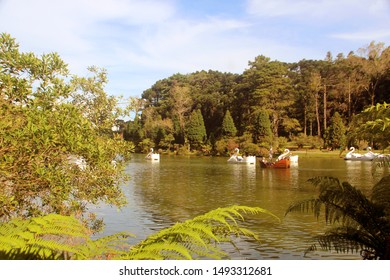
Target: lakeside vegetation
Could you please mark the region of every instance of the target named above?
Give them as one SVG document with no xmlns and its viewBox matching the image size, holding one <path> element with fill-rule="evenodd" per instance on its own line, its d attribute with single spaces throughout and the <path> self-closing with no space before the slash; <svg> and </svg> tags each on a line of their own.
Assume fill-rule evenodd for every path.
<svg viewBox="0 0 390 280">
<path fill-rule="evenodd" d="M 389 146 L 390 132 L 389 125 L 390 56 L 390 50 L 381 43 L 371 43 L 356 55 L 352 52 L 346 57 L 340 54 L 335 60 L 330 53 L 321 61 L 303 60 L 296 63 L 283 63 L 259 55 L 242 74 L 222 73 L 210 70 L 187 74 L 177 74 L 155 83 L 151 88 L 144 91 L 141 98 L 131 98 L 128 107 L 124 110 L 119 107 L 119 97 L 110 96 L 103 87 L 108 83 L 106 70 L 96 67 L 89 67 L 90 75 L 83 78 L 70 73 L 66 64 L 57 53 L 39 55 L 29 52 L 20 52 L 18 42 L 8 34 L 2 33 L 0 39 L 0 242 L 1 258 L 41 258 L 45 259 L 90 258 L 110 258 L 119 252 L 113 250 L 130 235 L 122 233 L 93 242 L 88 238 L 103 227 L 101 222 L 89 210 L 89 206 L 105 203 L 119 208 L 127 203 L 119 184 L 127 179 L 123 169 L 131 152 L 148 150 L 153 147 L 162 151 L 184 154 L 193 151 L 208 155 L 226 155 L 237 146 L 244 154 L 267 155 L 271 146 L 279 150 L 289 146 L 331 149 L 336 150 L 349 145 L 373 146 L 382 151 Z M 219 249 L 214 247 L 214 241 L 230 241 L 231 234 L 255 237 L 251 231 L 235 226 L 245 213 L 269 213 L 263 209 L 236 206 L 213 212 L 213 216 L 195 217 L 192 229 L 200 235 L 191 234 L 192 240 L 184 238 L 180 231 L 170 235 L 175 246 L 167 247 L 154 237 L 132 248 L 150 249 L 170 252 L 165 258 L 173 258 L 179 252 L 179 256 L 192 256 L 194 245 L 206 248 L 203 255 L 221 257 Z M 119 119 L 131 113 L 136 116 L 132 121 L 124 122 Z M 165 230 L 158 237 L 160 241 L 167 238 Z M 131 253 L 125 254 L 121 250 L 120 257 L 129 258 Z M 329 157 L 336 152 L 318 152 Z M 389 218 L 387 211 L 384 220 Z"/>
<path fill-rule="evenodd" d="M 390 81 L 390 48 L 381 43 L 373 42 L 355 52 L 351 51 L 348 55 L 338 54 L 335 58 L 328 52 L 323 60 L 303 60 L 293 63 L 282 62 L 260 55 L 249 61 L 247 69 L 241 74 L 226 73 L 210 70 L 184 74 L 178 73 L 158 81 L 143 93 L 140 98 L 131 97 L 128 109 L 135 115 L 133 120 L 121 123 L 121 128 L 125 139 L 134 142 L 136 151 L 144 152 L 151 146 L 163 152 L 175 151 L 182 154 L 196 150 L 208 154 L 226 155 L 237 146 L 245 153 L 261 156 L 265 155 L 270 147 L 281 150 L 288 146 L 330 149 L 337 149 L 352 146 L 362 149 L 368 146 L 384 150 L 389 144 L 389 136 L 385 128 L 388 122 L 388 109 Z M 382 123 L 376 127 L 366 122 L 381 119 Z"/>
</svg>

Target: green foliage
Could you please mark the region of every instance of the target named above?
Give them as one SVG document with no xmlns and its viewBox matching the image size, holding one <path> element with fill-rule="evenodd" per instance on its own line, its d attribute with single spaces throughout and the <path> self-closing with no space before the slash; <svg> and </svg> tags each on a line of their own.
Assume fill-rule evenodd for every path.
<svg viewBox="0 0 390 280">
<path fill-rule="evenodd" d="M 98 76 L 90 79 L 75 78 L 69 82 L 67 66 L 56 53 L 46 54 L 39 57 L 31 53 L 21 53 L 14 39 L 6 34 L 1 34 L 0 41 L 0 132 L 0 220 L 6 221 L 16 217 L 28 218 L 54 213 L 66 215 L 76 214 L 83 215 L 88 209 L 88 205 L 102 202 L 120 206 L 125 203 L 125 198 L 118 184 L 127 178 L 123 172 L 123 162 L 120 158 L 126 159 L 134 148 L 131 143 L 124 142 L 112 132 L 111 128 L 115 123 L 115 99 L 106 95 L 103 89 L 106 81 L 105 72 L 94 72 Z M 76 159 L 85 161 L 83 167 L 78 168 L 72 161 Z"/>
<path fill-rule="evenodd" d="M 71 98 L 72 96 L 72 104 L 79 108 L 83 114 L 92 124 L 92 125 L 98 129 L 100 133 L 110 133 L 113 125 L 121 113 L 121 109 L 117 106 L 118 98 L 107 94 L 104 89 L 105 86 L 108 82 L 106 70 L 94 66 L 87 69 L 94 75 L 90 77 L 81 77 L 73 76 L 71 83 L 72 87 Z"/>
<path fill-rule="evenodd" d="M 222 122 L 222 135 L 225 137 L 232 137 L 236 136 L 237 130 L 235 126 L 234 122 L 229 110 L 227 110 Z"/>
<path fill-rule="evenodd" d="M 195 148 L 199 148 L 205 141 L 207 137 L 202 114 L 200 110 L 196 110 L 191 113 L 186 129 L 187 137 L 187 138 L 191 146 Z"/>
<path fill-rule="evenodd" d="M 328 127 L 326 132 L 325 135 L 325 145 L 334 149 L 340 148 L 341 147 L 345 147 L 346 143 L 346 129 L 342 119 L 339 113 L 337 111 L 333 116 L 331 120 L 330 126 Z"/>
<path fill-rule="evenodd" d="M 71 244 L 77 240 L 88 238 L 89 234 L 86 228 L 82 226 L 78 220 L 72 217 L 63 216 L 54 214 L 50 214 L 46 216 L 33 218 L 29 220 L 25 220 L 15 219 L 7 223 L 0 224 L 0 259 L 64 259 L 73 254 L 80 254 L 79 248 Z"/>
<path fill-rule="evenodd" d="M 255 121 L 253 130 L 252 135 L 253 133 L 254 142 L 260 144 L 264 147 L 268 147 L 271 146 L 272 142 L 272 135 L 271 124 L 268 113 L 264 110 L 261 110 L 257 115 Z"/>
<path fill-rule="evenodd" d="M 306 135 L 302 133 L 292 138 L 292 141 L 300 148 L 306 147 L 307 148 L 315 148 L 317 149 L 323 147 L 324 143 L 322 139 L 317 136 L 306 136 Z"/>
<path fill-rule="evenodd" d="M 200 107 L 208 136 L 213 133 L 216 142 L 224 137 L 231 138 L 251 132 L 254 137 L 253 143 L 269 147 L 270 139 L 259 139 L 258 112 L 268 112 L 270 120 L 273 140 L 282 135 L 290 140 L 300 133 L 310 138 L 311 146 L 322 147 L 322 137 L 326 137 L 330 145 L 335 147 L 339 145 L 339 138 L 334 144 L 335 135 L 330 135 L 335 131 L 327 131 L 330 122 L 329 117 L 337 112 L 346 125 L 359 129 L 357 125 L 350 126 L 352 117 L 374 102 L 388 102 L 388 77 L 390 48 L 384 49 L 383 43 L 376 44 L 372 43 L 358 57 L 351 52 L 346 58 L 341 54 L 335 59 L 329 54 L 325 60 L 302 60 L 296 63 L 287 63 L 276 61 L 261 55 L 249 62 L 248 67 L 242 74 L 221 73 L 214 71 L 201 71 L 184 75 L 176 74 L 157 82 L 143 93 L 144 107 L 142 115 L 151 107 L 163 119 L 170 119 L 174 124 L 174 144 L 185 145 L 187 141 L 183 128 L 187 126 L 191 113 Z M 353 143 L 358 137 L 364 137 L 369 142 L 384 145 L 387 138 L 369 133 L 352 133 L 351 128 L 348 135 Z M 224 118 L 228 111 L 233 121 L 235 129 L 223 127 Z M 149 134 L 143 137 L 154 139 Z M 320 141 L 312 141 L 316 136 Z M 377 125 L 385 125 L 379 121 Z M 374 62 L 370 57 L 376 57 Z M 229 127 L 233 123 L 229 120 Z"/>
<path fill-rule="evenodd" d="M 271 61 L 270 58 L 261 55 L 256 57 L 254 61 L 249 62 L 249 69 L 245 70 L 243 74 L 243 83 L 246 84 L 249 91 L 251 105 L 250 106 L 253 111 L 266 110 L 271 118 L 273 137 L 279 137 L 279 127 L 283 118 L 288 118 L 288 107 L 294 103 L 293 96 L 294 89 L 292 86 L 292 80 L 288 77 L 289 71 L 287 64 L 277 61 Z"/>
<path fill-rule="evenodd" d="M 223 139 L 216 141 L 215 147 L 216 153 L 223 156 L 227 156 L 231 154 L 229 153 L 234 150 L 234 148 L 238 147 L 238 140 L 235 138 L 231 138 L 227 139 Z"/>
<path fill-rule="evenodd" d="M 256 214 L 263 213 L 278 219 L 278 218 L 266 210 L 256 207 L 233 206 L 225 208 L 220 208 L 181 223 L 178 223 L 167 229 L 162 230 L 157 233 L 150 236 L 145 240 L 131 248 L 125 259 L 152 259 L 156 260 L 167 259 L 191 259 L 203 257 L 217 259 L 229 256 L 222 251 L 218 244 L 225 242 L 232 242 L 232 236 L 238 237 L 243 236 L 258 240 L 257 235 L 248 229 L 241 227 L 238 222 L 244 220 L 243 214 Z"/>
<path fill-rule="evenodd" d="M 226 242 L 233 242 L 231 237 L 247 237 L 258 241 L 258 236 L 253 232 L 241 226 L 239 222 L 244 220 L 244 215 L 264 213 L 278 220 L 276 216 L 266 210 L 256 207 L 233 206 L 225 208 L 219 208 L 202 215 L 157 232 L 138 244 L 130 246 L 127 241 L 132 235 L 124 232 L 94 240 L 90 238 L 90 233 L 81 222 L 73 217 L 52 214 L 42 217 L 33 218 L 29 220 L 22 220 L 16 219 L 6 223 L 0 224 L 0 259 L 131 259 L 135 260 L 144 259 L 191 259 L 203 257 L 218 259 L 229 256 L 217 245 Z"/>
<path fill-rule="evenodd" d="M 304 212 L 311 211 L 318 219 L 323 210 L 326 222 L 334 226 L 322 234 L 315 237 L 321 248 L 328 250 L 334 250 L 341 253 L 348 252 L 359 251 L 364 259 L 390 259 L 390 248 L 389 244 L 390 238 L 390 210 L 388 201 L 390 201 L 390 176 L 386 176 L 372 188 L 372 194 L 370 198 L 366 196 L 359 190 L 354 187 L 347 182 L 340 182 L 337 178 L 329 177 L 317 177 L 310 180 L 310 182 L 320 189 L 318 197 L 297 202 L 293 204 L 287 209 L 286 214 L 295 211 Z M 315 243 L 307 251 L 317 250 Z"/>
<path fill-rule="evenodd" d="M 390 144 L 390 105 L 386 103 L 380 104 L 379 103 L 375 106 L 371 106 L 355 117 L 356 135 L 358 139 L 377 142 L 383 149 L 387 148 Z"/>
</svg>

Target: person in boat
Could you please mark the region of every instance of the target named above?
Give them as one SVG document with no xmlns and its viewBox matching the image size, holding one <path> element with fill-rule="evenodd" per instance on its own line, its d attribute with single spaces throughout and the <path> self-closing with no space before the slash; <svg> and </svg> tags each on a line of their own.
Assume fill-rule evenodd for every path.
<svg viewBox="0 0 390 280">
<path fill-rule="evenodd" d="M 262 157 L 261 160 L 261 162 L 267 166 L 272 166 L 273 162 L 270 160 L 268 160 L 264 157 Z"/>
<path fill-rule="evenodd" d="M 273 150 L 271 145 L 269 152 L 269 161 L 272 161 L 273 155 Z"/>
</svg>

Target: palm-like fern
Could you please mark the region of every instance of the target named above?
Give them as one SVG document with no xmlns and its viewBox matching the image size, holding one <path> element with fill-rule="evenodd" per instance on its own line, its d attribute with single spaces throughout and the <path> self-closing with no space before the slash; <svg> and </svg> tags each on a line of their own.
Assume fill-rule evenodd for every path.
<svg viewBox="0 0 390 280">
<path fill-rule="evenodd" d="M 127 241 L 131 235 L 123 232 L 95 240 L 91 239 L 89 233 L 84 225 L 73 217 L 62 216 L 53 214 L 28 220 L 13 220 L 8 223 L 0 224 L 0 259 L 6 259 L 192 259 L 197 257 L 220 258 L 226 255 L 217 244 L 223 242 L 231 242 L 232 235 L 249 237 L 257 239 L 256 234 L 249 230 L 239 226 L 238 222 L 244 219 L 242 214 L 252 214 L 265 213 L 279 219 L 271 213 L 261 208 L 240 206 L 233 206 L 226 208 L 220 208 L 182 223 L 178 223 L 153 235 L 136 245 L 130 246 Z"/>
<path fill-rule="evenodd" d="M 89 236 L 87 231 L 78 220 L 72 217 L 67 217 L 54 214 L 51 214 L 46 216 L 34 218 L 27 220 L 15 219 L 0 225 L 0 259 L 65 259 L 70 254 L 78 254 L 80 249 L 76 246 L 72 246 L 73 242 L 78 239 L 85 239 Z"/>
<path fill-rule="evenodd" d="M 226 208 L 219 208 L 197 217 L 191 220 L 188 220 L 182 223 L 178 223 L 171 227 L 163 230 L 149 237 L 136 246 L 132 247 L 126 257 L 130 259 L 191 259 L 200 257 L 213 258 L 217 259 L 227 256 L 217 244 L 224 242 L 232 242 L 231 235 L 249 237 L 258 240 L 257 234 L 245 228 L 239 226 L 238 221 L 244 219 L 242 214 L 252 214 L 265 213 L 279 219 L 275 216 L 266 210 L 256 207 L 233 206 Z"/>
<path fill-rule="evenodd" d="M 295 211 L 312 211 L 318 219 L 323 209 L 326 222 L 335 226 L 324 233 L 315 237 L 321 248 L 328 250 L 334 249 L 338 252 L 360 251 L 363 259 L 390 259 L 390 253 L 389 243 L 390 239 L 390 176 L 386 176 L 373 187 L 372 194 L 370 199 L 359 190 L 355 188 L 347 182 L 341 182 L 337 179 L 332 177 L 316 177 L 309 181 L 319 188 L 319 193 L 318 197 L 294 203 L 287 209 L 286 214 Z M 307 251 L 317 250 L 317 247 L 315 243 Z"/>
</svg>

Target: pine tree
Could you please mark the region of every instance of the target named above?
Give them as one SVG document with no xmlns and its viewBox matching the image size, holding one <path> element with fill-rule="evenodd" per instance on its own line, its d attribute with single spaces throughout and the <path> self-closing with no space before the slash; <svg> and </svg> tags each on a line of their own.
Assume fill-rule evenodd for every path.
<svg viewBox="0 0 390 280">
<path fill-rule="evenodd" d="M 267 146 L 271 145 L 272 135 L 271 124 L 268 113 L 263 110 L 258 113 L 255 121 L 255 125 L 253 130 L 253 134 L 255 143 L 262 143 Z"/>
<path fill-rule="evenodd" d="M 331 119 L 331 123 L 329 127 L 327 128 L 325 138 L 325 142 L 328 147 L 332 147 L 333 149 L 338 148 L 339 148 L 345 145 L 346 137 L 346 129 L 342 119 L 339 113 L 337 112 L 336 111 Z"/>
<path fill-rule="evenodd" d="M 222 124 L 222 135 L 225 137 L 232 137 L 236 136 L 237 130 L 235 126 L 234 122 L 229 110 L 227 110 L 224 117 Z"/>
<path fill-rule="evenodd" d="M 198 109 L 199 110 L 194 110 L 191 114 L 189 120 L 187 124 L 187 138 L 189 142 L 192 147 L 197 148 L 202 144 L 205 142 L 207 136 L 206 135 L 206 131 L 202 114 L 200 110 Z"/>
</svg>

